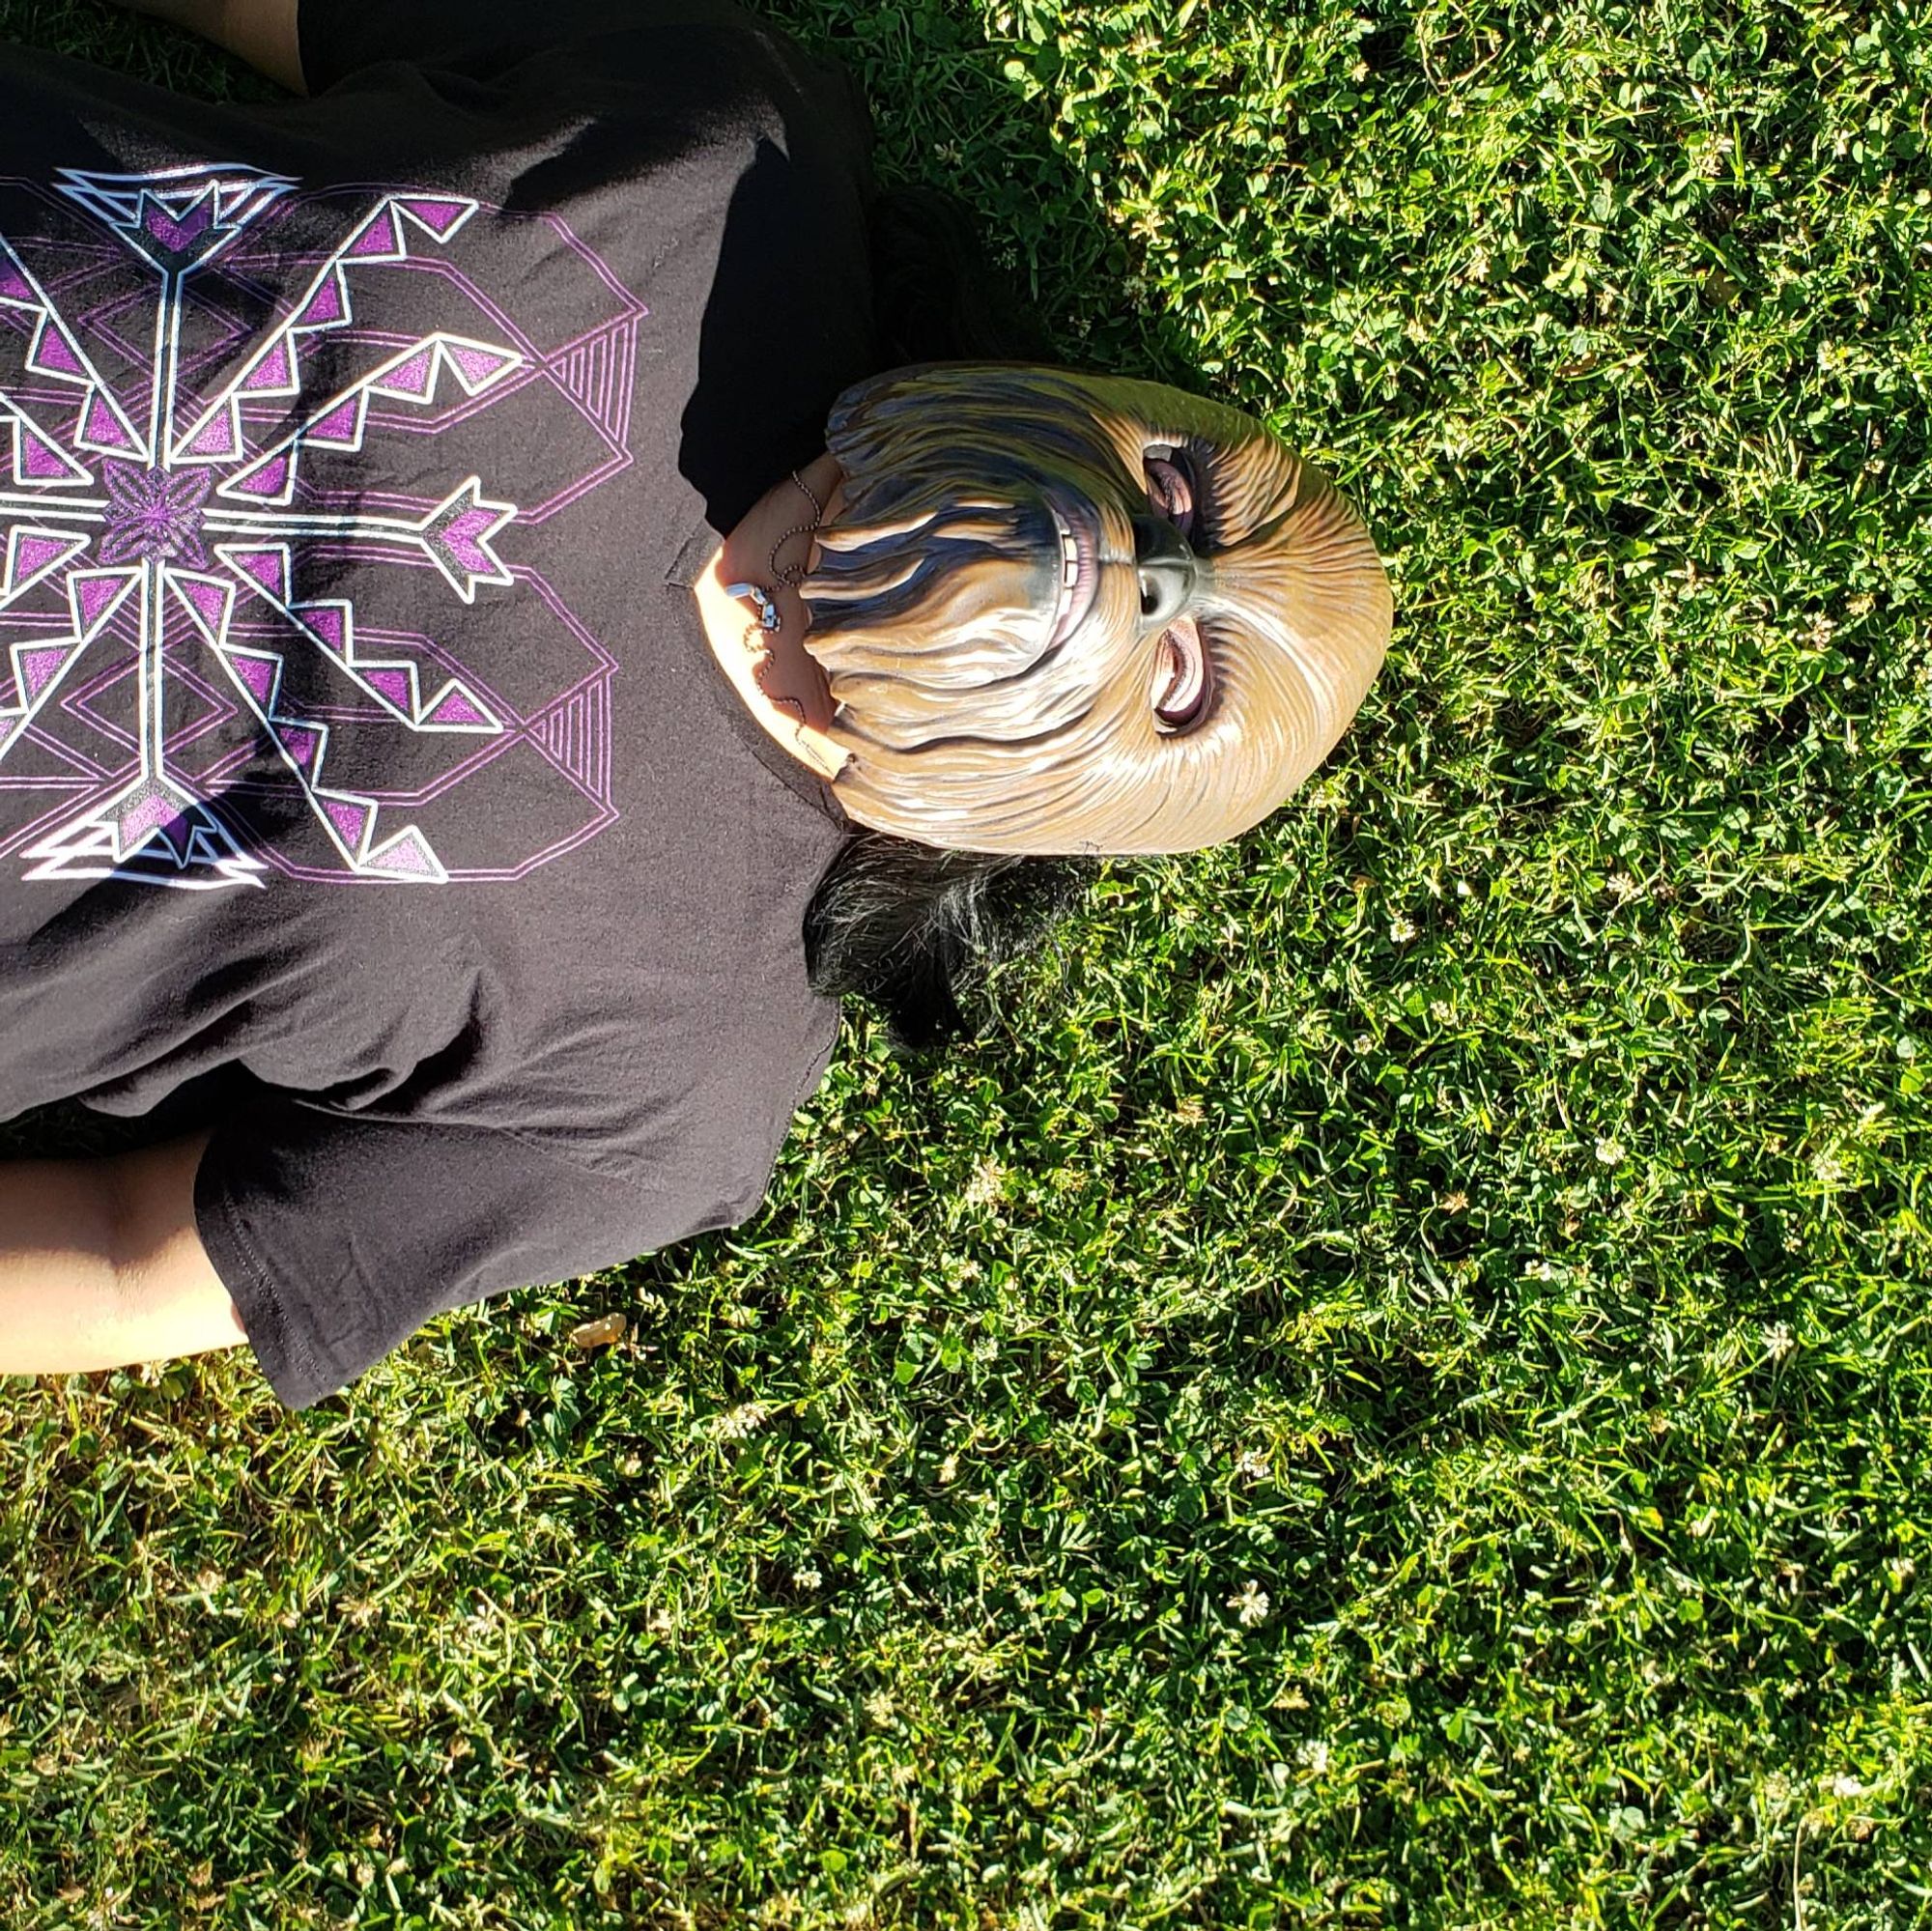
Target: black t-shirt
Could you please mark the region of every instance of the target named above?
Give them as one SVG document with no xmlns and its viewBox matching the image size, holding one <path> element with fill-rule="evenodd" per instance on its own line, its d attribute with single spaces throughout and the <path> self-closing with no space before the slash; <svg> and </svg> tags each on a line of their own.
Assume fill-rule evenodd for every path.
<svg viewBox="0 0 1932 1931">
<path fill-rule="evenodd" d="M 196 1182 L 198 1227 L 276 1393 L 298 1407 L 344 1384 L 436 1313 L 507 1288 L 582 1273 L 753 1212 L 793 1112 L 825 1068 L 837 1008 L 807 986 L 801 921 L 844 826 L 828 792 L 763 737 L 712 661 L 687 584 L 713 546 L 768 486 L 820 450 L 830 400 L 874 365 L 865 227 L 867 123 L 849 82 L 742 14 L 718 6 L 304 1 L 301 50 L 314 99 L 245 111 L 190 101 L 65 61 L 6 50 L 0 163 L 0 1120 L 61 1096 L 138 1114 L 193 1081 L 238 1073 L 249 1096 L 220 1117 Z"/>
</svg>

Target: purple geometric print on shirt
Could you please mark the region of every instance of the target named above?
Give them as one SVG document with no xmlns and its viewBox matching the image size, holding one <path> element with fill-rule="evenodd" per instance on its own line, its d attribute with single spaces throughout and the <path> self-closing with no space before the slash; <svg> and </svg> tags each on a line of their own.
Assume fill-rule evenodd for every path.
<svg viewBox="0 0 1932 1931">
<path fill-rule="evenodd" d="M 19 854 L 28 879 L 121 878 L 182 890 L 264 885 L 272 877 L 408 884 L 518 878 L 613 823 L 610 696 L 615 662 L 515 536 L 546 525 L 631 463 L 629 420 L 640 303 L 556 215 L 517 217 L 538 236 L 550 286 L 562 260 L 575 275 L 570 339 L 544 340 L 469 274 L 460 239 L 481 203 L 388 186 L 297 196 L 291 182 L 239 165 L 121 176 L 61 170 L 53 185 L 0 181 L 0 807 L 24 799 L 28 822 L 0 821 L 0 851 Z M 553 469 L 526 468 L 514 501 L 479 474 L 438 469 L 421 446 L 510 406 L 520 411 L 496 443 L 562 452 Z"/>
<path fill-rule="evenodd" d="M 103 466 L 108 506 L 105 513 L 106 532 L 99 547 L 99 561 L 113 565 L 150 556 L 196 567 L 206 566 L 207 556 L 200 539 L 201 512 L 213 486 L 206 472 L 149 469 L 112 462 Z"/>
</svg>

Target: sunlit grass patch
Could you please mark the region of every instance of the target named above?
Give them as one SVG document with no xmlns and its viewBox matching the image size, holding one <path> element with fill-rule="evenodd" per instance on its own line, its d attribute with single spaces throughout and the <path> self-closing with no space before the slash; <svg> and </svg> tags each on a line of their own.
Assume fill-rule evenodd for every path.
<svg viewBox="0 0 1932 1931">
<path fill-rule="evenodd" d="M 1198 384 L 1264 412 L 1350 491 L 1391 563 L 1399 619 L 1390 666 L 1336 758 L 1262 834 L 1202 857 L 1118 867 L 1053 954 L 1010 978 L 985 1037 L 929 1074 L 894 1064 L 859 1027 L 790 1143 L 768 1211 L 738 1235 L 441 1320 L 344 1400 L 291 1421 L 242 1359 L 10 1392 L 0 1404 L 0 1916 L 23 1925 L 904 1926 L 1922 1924 L 1932 1916 L 1932 1343 L 1927 1337 L 1928 511 L 1928 30 L 1905 8 L 1461 7 L 797 5 L 779 12 L 866 75 L 889 174 L 952 185 L 972 202 L 1070 359 Z M 5 0 L 0 27 L 209 92 L 233 76 L 184 42 L 88 8 Z M 633 1320 L 618 1347 L 585 1354 L 569 1330 L 611 1308 Z"/>
</svg>

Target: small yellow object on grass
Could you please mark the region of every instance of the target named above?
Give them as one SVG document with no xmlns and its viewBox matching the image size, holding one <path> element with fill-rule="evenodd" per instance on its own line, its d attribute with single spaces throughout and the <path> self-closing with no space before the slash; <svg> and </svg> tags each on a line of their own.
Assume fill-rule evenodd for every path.
<svg viewBox="0 0 1932 1931">
<path fill-rule="evenodd" d="M 572 1330 L 569 1337 L 572 1343 L 581 1349 L 588 1349 L 616 1343 L 625 1336 L 628 1326 L 627 1318 L 620 1313 L 613 1313 L 581 1324 Z"/>
</svg>

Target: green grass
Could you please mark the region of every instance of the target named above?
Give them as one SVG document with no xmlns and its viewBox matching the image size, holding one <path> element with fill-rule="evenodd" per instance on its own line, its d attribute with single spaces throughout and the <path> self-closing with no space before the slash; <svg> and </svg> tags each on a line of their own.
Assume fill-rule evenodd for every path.
<svg viewBox="0 0 1932 1931">
<path fill-rule="evenodd" d="M 1932 1924 L 1932 1370 L 1927 994 L 1932 191 L 1932 28 L 1906 5 L 1391 6 L 791 3 L 781 14 L 866 74 L 891 173 L 957 185 L 1007 241 L 1070 358 L 1205 384 L 1263 412 L 1344 481 L 1389 556 L 1399 611 L 1390 667 L 1320 781 L 1238 848 L 1122 869 L 985 1039 L 922 1079 L 857 1028 L 792 1140 L 767 1211 L 744 1232 L 440 1321 L 342 1401 L 286 1419 L 243 1357 L 6 1391 L 0 1422 L 0 1916 L 9 1925 L 651 1927 L 1900 1926 Z M 0 0 L 0 29 L 219 92 L 230 71 L 165 34 L 51 0 Z M 636 1318 L 630 1342 L 585 1357 L 567 1331 L 609 1308 Z"/>
</svg>

